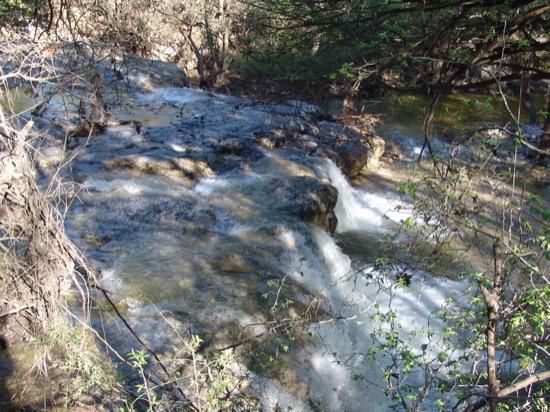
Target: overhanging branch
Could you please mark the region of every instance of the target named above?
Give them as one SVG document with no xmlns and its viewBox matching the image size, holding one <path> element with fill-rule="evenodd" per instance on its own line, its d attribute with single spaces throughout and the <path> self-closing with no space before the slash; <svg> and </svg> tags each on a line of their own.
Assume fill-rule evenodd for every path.
<svg viewBox="0 0 550 412">
<path fill-rule="evenodd" d="M 518 392 L 535 383 L 539 383 L 550 379 L 550 370 L 537 373 L 533 374 L 522 380 L 506 387 L 502 389 L 497 393 L 496 398 L 503 398 L 513 393 Z M 478 410 L 488 404 L 490 397 L 486 396 L 479 400 L 473 404 L 467 406 L 462 412 L 473 412 Z"/>
</svg>

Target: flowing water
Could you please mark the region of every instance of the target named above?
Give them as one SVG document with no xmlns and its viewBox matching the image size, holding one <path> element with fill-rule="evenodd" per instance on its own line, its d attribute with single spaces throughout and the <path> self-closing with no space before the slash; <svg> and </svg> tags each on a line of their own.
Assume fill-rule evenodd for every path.
<svg viewBox="0 0 550 412">
<path fill-rule="evenodd" d="M 447 296 L 460 297 L 467 286 L 462 282 L 438 278 L 422 272 L 411 272 L 413 280 L 407 288 L 395 286 L 395 277 L 385 278 L 373 269 L 378 249 L 400 221 L 410 216 L 411 206 L 394 192 L 396 176 L 386 170 L 380 170 L 373 179 L 387 184 L 353 187 L 331 161 L 284 150 L 275 150 L 243 170 L 203 179 L 195 186 L 172 177 L 118 170 L 80 169 L 75 174 L 84 188 L 68 214 L 67 231 L 102 275 L 101 282 L 133 328 L 158 353 L 168 360 L 178 350 L 179 336 L 186 331 L 203 336 L 210 350 L 233 344 L 245 330 L 252 334 L 266 333 L 277 290 L 271 285 L 286 281 L 277 299 L 291 298 L 296 304 L 288 312 L 297 314 L 315 298 L 319 303 L 319 319 L 339 318 L 330 322 L 313 323 L 308 330 L 312 335 L 300 335 L 296 342 L 277 335 L 289 346 L 288 353 L 279 353 L 277 359 L 286 364 L 277 371 L 269 364 L 267 370 L 258 367 L 265 359 L 247 357 L 236 372 L 247 377 L 248 390 L 258 394 L 263 410 L 324 411 L 387 411 L 390 404 L 383 391 L 382 372 L 366 361 L 366 354 L 372 345 L 371 311 L 355 317 L 360 312 L 376 303 L 399 310 L 403 339 L 408 340 L 412 330 L 444 328 L 434 314 L 445 305 Z M 338 191 L 336 232 L 332 235 L 287 213 L 281 202 L 272 192 L 275 179 L 312 176 L 329 181 Z M 426 100 L 406 97 L 396 101 L 388 100 L 357 103 L 367 112 L 383 114 L 384 118 L 378 133 L 390 142 L 400 145 L 411 158 L 420 152 L 423 137 L 422 124 Z M 461 124 L 469 125 L 481 118 L 501 123 L 505 110 L 483 96 L 462 96 L 448 98 L 442 106 L 438 134 L 452 139 L 448 132 Z M 104 316 L 96 324 L 107 331 L 111 343 L 124 354 L 140 346 L 118 321 Z M 174 89 L 154 95 L 156 107 L 201 103 L 201 94 Z M 173 109 L 169 114 L 140 112 L 120 116 L 121 123 L 139 123 L 142 127 L 161 126 L 181 111 Z M 17 112 L 25 110 L 33 104 L 23 93 L 16 101 Z M 414 348 L 421 348 L 428 340 L 420 335 L 414 339 Z M 134 133 L 129 129 L 110 127 L 106 133 Z M 437 150 L 451 150 L 442 142 L 437 144 Z M 174 151 L 185 149 L 172 145 Z"/>
<path fill-rule="evenodd" d="M 82 203 L 74 205 L 67 223 L 68 232 L 94 246 L 85 252 L 102 276 L 102 283 L 134 328 L 155 350 L 167 357 L 174 352 L 175 329 L 202 335 L 213 349 L 231 345 L 244 329 L 264 334 L 277 291 L 272 282 L 284 282 L 279 298 L 290 297 L 295 303 L 296 314 L 316 297 L 323 319 L 351 317 L 376 302 L 399 309 L 404 335 L 413 330 L 439 326 L 434 313 L 445 304 L 447 295 L 461 295 L 466 286 L 462 282 L 438 278 L 416 271 L 409 287 L 399 288 L 388 279 L 381 278 L 373 269 L 377 249 L 400 221 L 410 216 L 411 206 L 394 192 L 383 189 L 374 192 L 363 187 L 352 187 L 335 165 L 328 160 L 309 157 L 290 150 L 274 150 L 244 170 L 202 179 L 196 186 L 184 184 L 176 178 L 134 173 L 126 170 L 98 171 L 80 176 L 85 192 L 81 192 Z M 301 336 L 298 341 L 284 340 L 290 350 L 277 356 L 286 363 L 279 373 L 266 373 L 258 367 L 261 359 L 249 359 L 241 366 L 248 377 L 249 389 L 258 393 L 264 410 L 378 411 L 388 411 L 388 401 L 384 395 L 382 373 L 364 360 L 372 343 L 368 312 L 353 319 L 314 324 L 309 330 L 312 336 Z M 275 179 L 312 176 L 330 181 L 338 190 L 336 234 L 332 235 L 287 213 L 273 193 Z M 105 321 L 114 345 L 120 348 L 139 347 L 122 328 Z M 395 138 L 403 138 L 406 131 L 394 126 L 384 130 Z M 414 346 L 420 348 L 426 339 L 418 336 Z M 353 379 L 356 373 L 362 374 L 367 380 Z M 411 140 L 411 151 L 419 142 Z M 384 178 L 390 182 L 393 176 L 386 174 Z"/>
<path fill-rule="evenodd" d="M 410 207 L 394 193 L 371 193 L 351 186 L 332 162 L 280 151 L 271 153 L 248 171 L 204 179 L 195 188 L 186 188 L 167 178 L 149 175 L 136 176 L 128 172 L 95 174 L 82 182 L 89 193 L 82 195 L 85 206 L 74 206 L 71 223 L 95 238 L 99 248 L 87 253 L 96 267 L 102 268 L 102 283 L 138 333 L 158 352 L 168 354 L 174 350 L 174 330 L 164 321 L 165 316 L 181 331 L 189 328 L 195 333 L 202 333 L 220 346 L 231 344 L 238 330 L 270 320 L 269 310 L 273 294 L 267 300 L 261 296 L 272 291 L 269 280 L 286 278 L 291 290 L 281 292 L 304 308 L 314 296 L 322 302 L 323 311 L 334 316 L 350 316 L 378 300 L 383 305 L 390 297 L 380 293 L 380 283 L 372 280 L 371 265 L 376 245 L 387 231 L 410 213 Z M 270 380 L 261 373 L 252 374 L 251 389 L 257 392 L 266 411 L 289 407 L 293 410 L 362 411 L 368 403 L 370 411 L 386 411 L 388 405 L 381 386 L 353 380 L 352 365 L 366 373 L 369 381 L 381 385 L 381 373 L 362 363 L 371 343 L 368 319 L 366 315 L 350 321 L 331 322 L 311 329 L 313 336 L 299 343 L 288 341 L 289 353 L 281 356 L 290 372 Z M 336 211 L 339 222 L 335 236 L 280 211 L 276 199 L 270 196 L 270 181 L 276 176 L 293 176 L 313 174 L 330 180 L 340 193 Z M 397 293 L 393 303 L 408 317 L 403 322 L 419 328 L 444 301 L 446 295 L 460 289 L 455 283 L 418 275 L 412 286 Z M 120 329 L 112 338 L 116 346 L 128 350 L 131 337 Z M 358 354 L 349 366 L 342 365 L 342 359 L 352 359 Z M 251 361 L 245 368 L 255 371 L 256 365 Z M 257 326 L 256 333 L 266 332 L 264 327 Z M 339 244 L 346 244 L 347 253 Z"/>
</svg>

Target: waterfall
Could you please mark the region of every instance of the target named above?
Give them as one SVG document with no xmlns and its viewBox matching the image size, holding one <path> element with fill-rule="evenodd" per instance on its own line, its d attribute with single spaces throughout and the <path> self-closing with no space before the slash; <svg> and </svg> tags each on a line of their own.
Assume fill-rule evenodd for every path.
<svg viewBox="0 0 550 412">
<path fill-rule="evenodd" d="M 195 333 L 228 335 L 227 328 L 243 328 L 269 318 L 268 302 L 262 296 L 269 291 L 269 281 L 288 278 L 294 294 L 304 303 L 318 296 L 327 317 L 340 318 L 353 315 L 374 302 L 388 304 L 391 280 L 379 287 L 371 263 L 366 265 L 362 250 L 373 251 L 372 238 L 377 238 L 411 215 L 411 206 L 392 193 L 372 193 L 352 186 L 332 161 L 275 149 L 262 158 L 229 173 L 202 179 L 193 187 L 185 187 L 176 179 L 126 170 L 92 171 L 83 179 L 82 205 L 71 209 L 67 222 L 67 232 L 86 249 L 88 258 L 103 274 L 102 283 L 137 332 L 152 348 L 167 355 L 174 350 L 174 332 L 164 323 L 168 317 L 172 324 Z M 372 342 L 368 313 L 352 321 L 339 320 L 311 326 L 312 338 L 291 345 L 287 368 L 307 391 L 297 391 L 281 382 L 250 371 L 243 372 L 262 400 L 264 410 L 339 411 L 387 411 L 389 407 L 383 391 L 382 372 L 365 364 L 365 356 Z M 332 235 L 286 212 L 273 192 L 273 179 L 303 176 L 327 180 L 338 190 L 336 234 Z M 411 286 L 395 292 L 391 302 L 403 312 L 404 333 L 425 327 L 429 318 L 444 302 L 444 295 L 464 287 L 456 282 L 439 280 L 422 273 L 415 273 Z M 162 99 L 190 106 L 204 97 L 198 90 L 180 99 L 180 94 L 162 95 Z M 127 354 L 130 338 L 118 326 L 101 325 L 112 332 L 119 345 Z M 360 244 L 355 255 L 347 252 L 339 242 L 351 232 Z M 369 382 L 354 380 L 353 373 L 341 360 L 350 359 L 349 366 L 368 371 Z M 183 149 L 168 136 L 166 143 L 179 154 Z M 246 330 L 265 331 L 261 325 Z M 362 257 L 360 266 L 355 260 Z"/>
<path fill-rule="evenodd" d="M 354 188 L 350 185 L 347 179 L 338 167 L 331 160 L 325 160 L 322 168 L 321 173 L 325 175 L 338 190 L 339 195 L 336 207 L 336 213 L 338 220 L 337 232 L 341 233 L 361 231 L 366 232 L 382 232 L 391 228 L 393 224 L 398 223 L 411 215 L 412 206 L 404 202 L 394 193 L 370 193 L 366 191 Z"/>
</svg>

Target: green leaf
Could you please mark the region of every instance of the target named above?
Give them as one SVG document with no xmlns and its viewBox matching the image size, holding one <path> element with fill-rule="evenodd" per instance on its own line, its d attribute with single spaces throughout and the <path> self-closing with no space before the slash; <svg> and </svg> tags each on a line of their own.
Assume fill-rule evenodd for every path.
<svg viewBox="0 0 550 412">
<path fill-rule="evenodd" d="M 404 228 L 407 230 L 409 230 L 413 228 L 415 224 L 415 222 L 414 218 L 410 217 L 408 217 L 403 223 Z"/>
</svg>

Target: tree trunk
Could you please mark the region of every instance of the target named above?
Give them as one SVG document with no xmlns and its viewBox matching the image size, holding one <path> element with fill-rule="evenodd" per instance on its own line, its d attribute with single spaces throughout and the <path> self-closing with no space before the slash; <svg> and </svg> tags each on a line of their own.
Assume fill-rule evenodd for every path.
<svg viewBox="0 0 550 412">
<path fill-rule="evenodd" d="M 540 143 L 539 147 L 543 150 L 547 150 L 550 149 L 550 93 L 548 93 L 547 96 L 547 100 L 546 117 L 542 130 L 542 134 Z"/>
<path fill-rule="evenodd" d="M 494 270 L 494 275 L 493 288 L 489 291 L 483 285 L 479 285 L 483 294 L 487 309 L 487 325 L 486 329 L 487 357 L 487 363 L 489 406 L 489 412 L 498 412 L 498 394 L 500 390 L 500 381 L 498 380 L 496 356 L 496 334 L 497 320 L 500 310 L 501 283 L 502 273 L 502 263 L 500 255 L 500 241 L 497 237 L 493 244 Z"/>
<path fill-rule="evenodd" d="M 203 55 L 201 51 L 195 42 L 193 38 L 193 29 L 194 25 L 190 24 L 189 29 L 186 34 L 182 28 L 180 32 L 186 36 L 193 51 L 197 60 L 197 69 L 199 76 L 199 88 L 203 89 L 207 88 L 207 80 L 205 74 L 204 63 L 204 59 Z"/>
<path fill-rule="evenodd" d="M 537 123 L 537 113 L 535 108 L 532 102 L 530 97 L 531 81 L 526 79 L 523 83 L 524 94 L 523 101 L 524 105 L 529 115 L 529 124 L 534 125 Z"/>
<path fill-rule="evenodd" d="M 522 84 L 523 92 L 523 102 L 529 116 L 529 124 L 534 125 L 537 123 L 537 112 L 531 100 L 531 76 L 529 73 L 525 73 Z M 536 63 L 536 58 L 535 53 L 532 53 L 530 59 L 530 66 L 534 67 Z"/>
<path fill-rule="evenodd" d="M 33 125 L 31 120 L 21 131 L 15 130 L 11 136 L 0 135 L 0 233 L 6 234 L 1 250 L 8 264 L 2 271 L 0 278 L 0 295 L 3 299 L 0 303 L 0 338 L 6 346 L 25 338 L 27 334 L 37 332 L 44 328 L 48 319 L 58 311 L 60 294 L 69 287 L 75 266 L 75 262 L 79 261 L 78 253 L 64 233 L 62 219 L 48 195 L 41 192 L 35 181 L 34 165 L 28 151 L 32 150 L 27 144 L 27 135 Z"/>
</svg>

